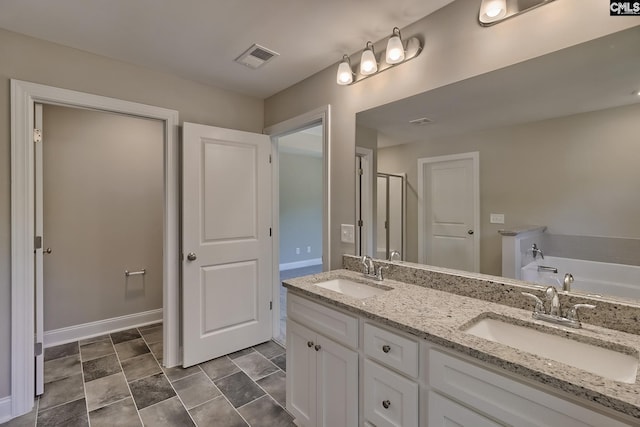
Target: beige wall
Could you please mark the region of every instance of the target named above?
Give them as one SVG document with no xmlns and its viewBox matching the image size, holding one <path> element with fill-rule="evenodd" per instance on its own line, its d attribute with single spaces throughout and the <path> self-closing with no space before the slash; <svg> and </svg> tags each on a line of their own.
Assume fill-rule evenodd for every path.
<svg viewBox="0 0 640 427">
<path fill-rule="evenodd" d="M 53 253 L 44 255 L 44 332 L 95 321 L 162 308 L 163 182 L 163 158 L 164 124 L 158 120 L 150 120 L 115 114 L 50 105 L 44 105 L 43 179 L 44 199 L 44 246 L 53 248 Z M 134 271 L 145 268 L 146 275 L 125 277 L 124 270 Z"/>
<path fill-rule="evenodd" d="M 480 151 L 481 240 L 481 273 L 501 275 L 501 239 L 497 231 L 506 225 L 489 224 L 490 213 L 504 213 L 507 226 L 531 224 L 546 225 L 548 233 L 564 235 L 640 238 L 640 200 L 637 196 L 637 188 L 640 177 L 637 164 L 640 154 L 638 139 L 640 132 L 640 104 L 610 109 L 521 125 L 496 129 L 381 149 L 378 154 L 379 170 L 405 171 L 408 175 L 407 199 L 407 255 L 411 261 L 417 260 L 417 158 Z"/>
<path fill-rule="evenodd" d="M 10 323 L 11 319 L 10 274 L 10 92 L 9 78 L 13 78 L 163 107 L 178 110 L 181 120 L 249 131 L 260 132 L 263 127 L 264 104 L 261 100 L 189 81 L 158 72 L 6 31 L 0 29 L 0 398 L 10 394 Z"/>
<path fill-rule="evenodd" d="M 419 36 L 426 44 L 421 55 L 410 62 L 351 86 L 342 87 L 335 84 L 336 66 L 332 66 L 301 82 L 267 99 L 265 105 L 265 125 L 271 125 L 301 114 L 325 104 L 331 104 L 331 208 L 331 256 L 333 269 L 341 266 L 341 253 L 354 253 L 353 245 L 340 243 L 340 223 L 354 224 L 355 183 L 353 158 L 355 147 L 355 113 L 367 109 L 555 51 L 637 25 L 637 17 L 610 17 L 607 5 L 600 0 L 564 0 L 550 3 L 520 16 L 488 28 L 480 27 L 477 22 L 480 0 L 458 0 L 424 19 L 402 30 L 403 37 Z M 344 53 L 336 51 L 336 60 Z M 385 46 L 377 46 L 381 51 Z"/>
</svg>

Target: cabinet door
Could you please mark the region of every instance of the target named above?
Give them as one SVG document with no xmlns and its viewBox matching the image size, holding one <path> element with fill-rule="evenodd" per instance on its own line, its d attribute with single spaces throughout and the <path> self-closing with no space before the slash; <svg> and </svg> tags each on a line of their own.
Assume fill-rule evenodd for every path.
<svg viewBox="0 0 640 427">
<path fill-rule="evenodd" d="M 490 420 L 479 414 L 432 391 L 429 391 L 428 404 L 428 427 L 448 427 L 452 426 L 467 427 L 500 427 L 500 425 Z"/>
<path fill-rule="evenodd" d="M 316 333 L 293 321 L 289 320 L 287 324 L 286 345 L 287 374 L 286 379 L 286 406 L 289 412 L 293 415 L 300 426 L 316 426 L 316 420 L 316 351 L 314 350 Z"/>
<path fill-rule="evenodd" d="M 418 426 L 418 384 L 402 376 L 369 360 L 365 360 L 364 371 L 364 415 L 367 421 L 379 427 L 414 427 Z"/>
<path fill-rule="evenodd" d="M 357 353 L 318 334 L 317 341 L 317 364 L 318 399 L 317 403 L 318 427 L 352 427 L 358 425 L 358 357 Z M 289 366 L 286 374 L 289 375 Z"/>
</svg>

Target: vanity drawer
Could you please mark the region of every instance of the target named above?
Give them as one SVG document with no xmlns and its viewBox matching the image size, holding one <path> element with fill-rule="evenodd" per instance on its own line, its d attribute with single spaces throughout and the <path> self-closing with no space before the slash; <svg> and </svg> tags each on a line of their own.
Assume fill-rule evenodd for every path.
<svg viewBox="0 0 640 427">
<path fill-rule="evenodd" d="M 620 427 L 628 425 L 604 415 L 542 391 L 515 380 L 431 348 L 428 357 L 428 373 L 429 383 L 432 388 L 459 401 L 467 406 L 494 418 L 505 424 L 526 427 L 590 427 Z"/>
<path fill-rule="evenodd" d="M 336 341 L 352 348 L 357 348 L 358 344 L 358 319 L 354 317 L 298 296 L 288 292 L 287 299 L 287 316 L 323 335 Z"/>
<path fill-rule="evenodd" d="M 399 427 L 418 426 L 418 384 L 369 360 L 365 360 L 364 375 L 364 416 L 367 421 L 377 427 Z"/>
<path fill-rule="evenodd" d="M 418 376 L 418 342 L 365 322 L 364 329 L 364 351 L 367 356 L 408 375 L 414 378 Z"/>
</svg>

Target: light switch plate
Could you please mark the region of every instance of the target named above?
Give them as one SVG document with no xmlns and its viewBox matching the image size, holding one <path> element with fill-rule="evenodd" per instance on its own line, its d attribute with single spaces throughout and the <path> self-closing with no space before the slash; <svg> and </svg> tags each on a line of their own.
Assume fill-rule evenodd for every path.
<svg viewBox="0 0 640 427">
<path fill-rule="evenodd" d="M 344 243 L 354 243 L 355 241 L 354 234 L 355 234 L 354 230 L 355 228 L 353 224 L 341 224 L 341 241 Z"/>
<path fill-rule="evenodd" d="M 505 215 L 503 214 L 490 213 L 490 223 L 495 224 L 504 224 L 505 219 Z"/>
</svg>

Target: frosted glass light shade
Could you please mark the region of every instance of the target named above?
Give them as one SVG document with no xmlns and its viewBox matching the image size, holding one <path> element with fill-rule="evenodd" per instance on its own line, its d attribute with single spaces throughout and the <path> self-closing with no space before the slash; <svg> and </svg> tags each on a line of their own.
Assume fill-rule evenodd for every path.
<svg viewBox="0 0 640 427">
<path fill-rule="evenodd" d="M 405 53 L 403 44 L 400 35 L 398 28 L 394 28 L 394 33 L 389 39 L 387 44 L 386 55 L 386 62 L 391 65 L 400 63 L 404 61 L 405 57 Z"/>
<path fill-rule="evenodd" d="M 483 0 L 481 5 L 480 12 L 480 20 L 483 22 L 491 22 L 499 20 L 505 17 L 507 13 L 507 9 L 506 0 Z"/>
<path fill-rule="evenodd" d="M 378 69 L 377 63 L 374 52 L 373 53 L 372 47 L 369 46 L 370 42 L 369 42 L 366 49 L 362 53 L 360 65 L 360 74 L 365 75 L 370 75 L 376 73 Z"/>
<path fill-rule="evenodd" d="M 348 59 L 344 59 L 339 65 L 337 73 L 337 85 L 347 85 L 353 83 L 353 72 L 349 63 Z"/>
</svg>

